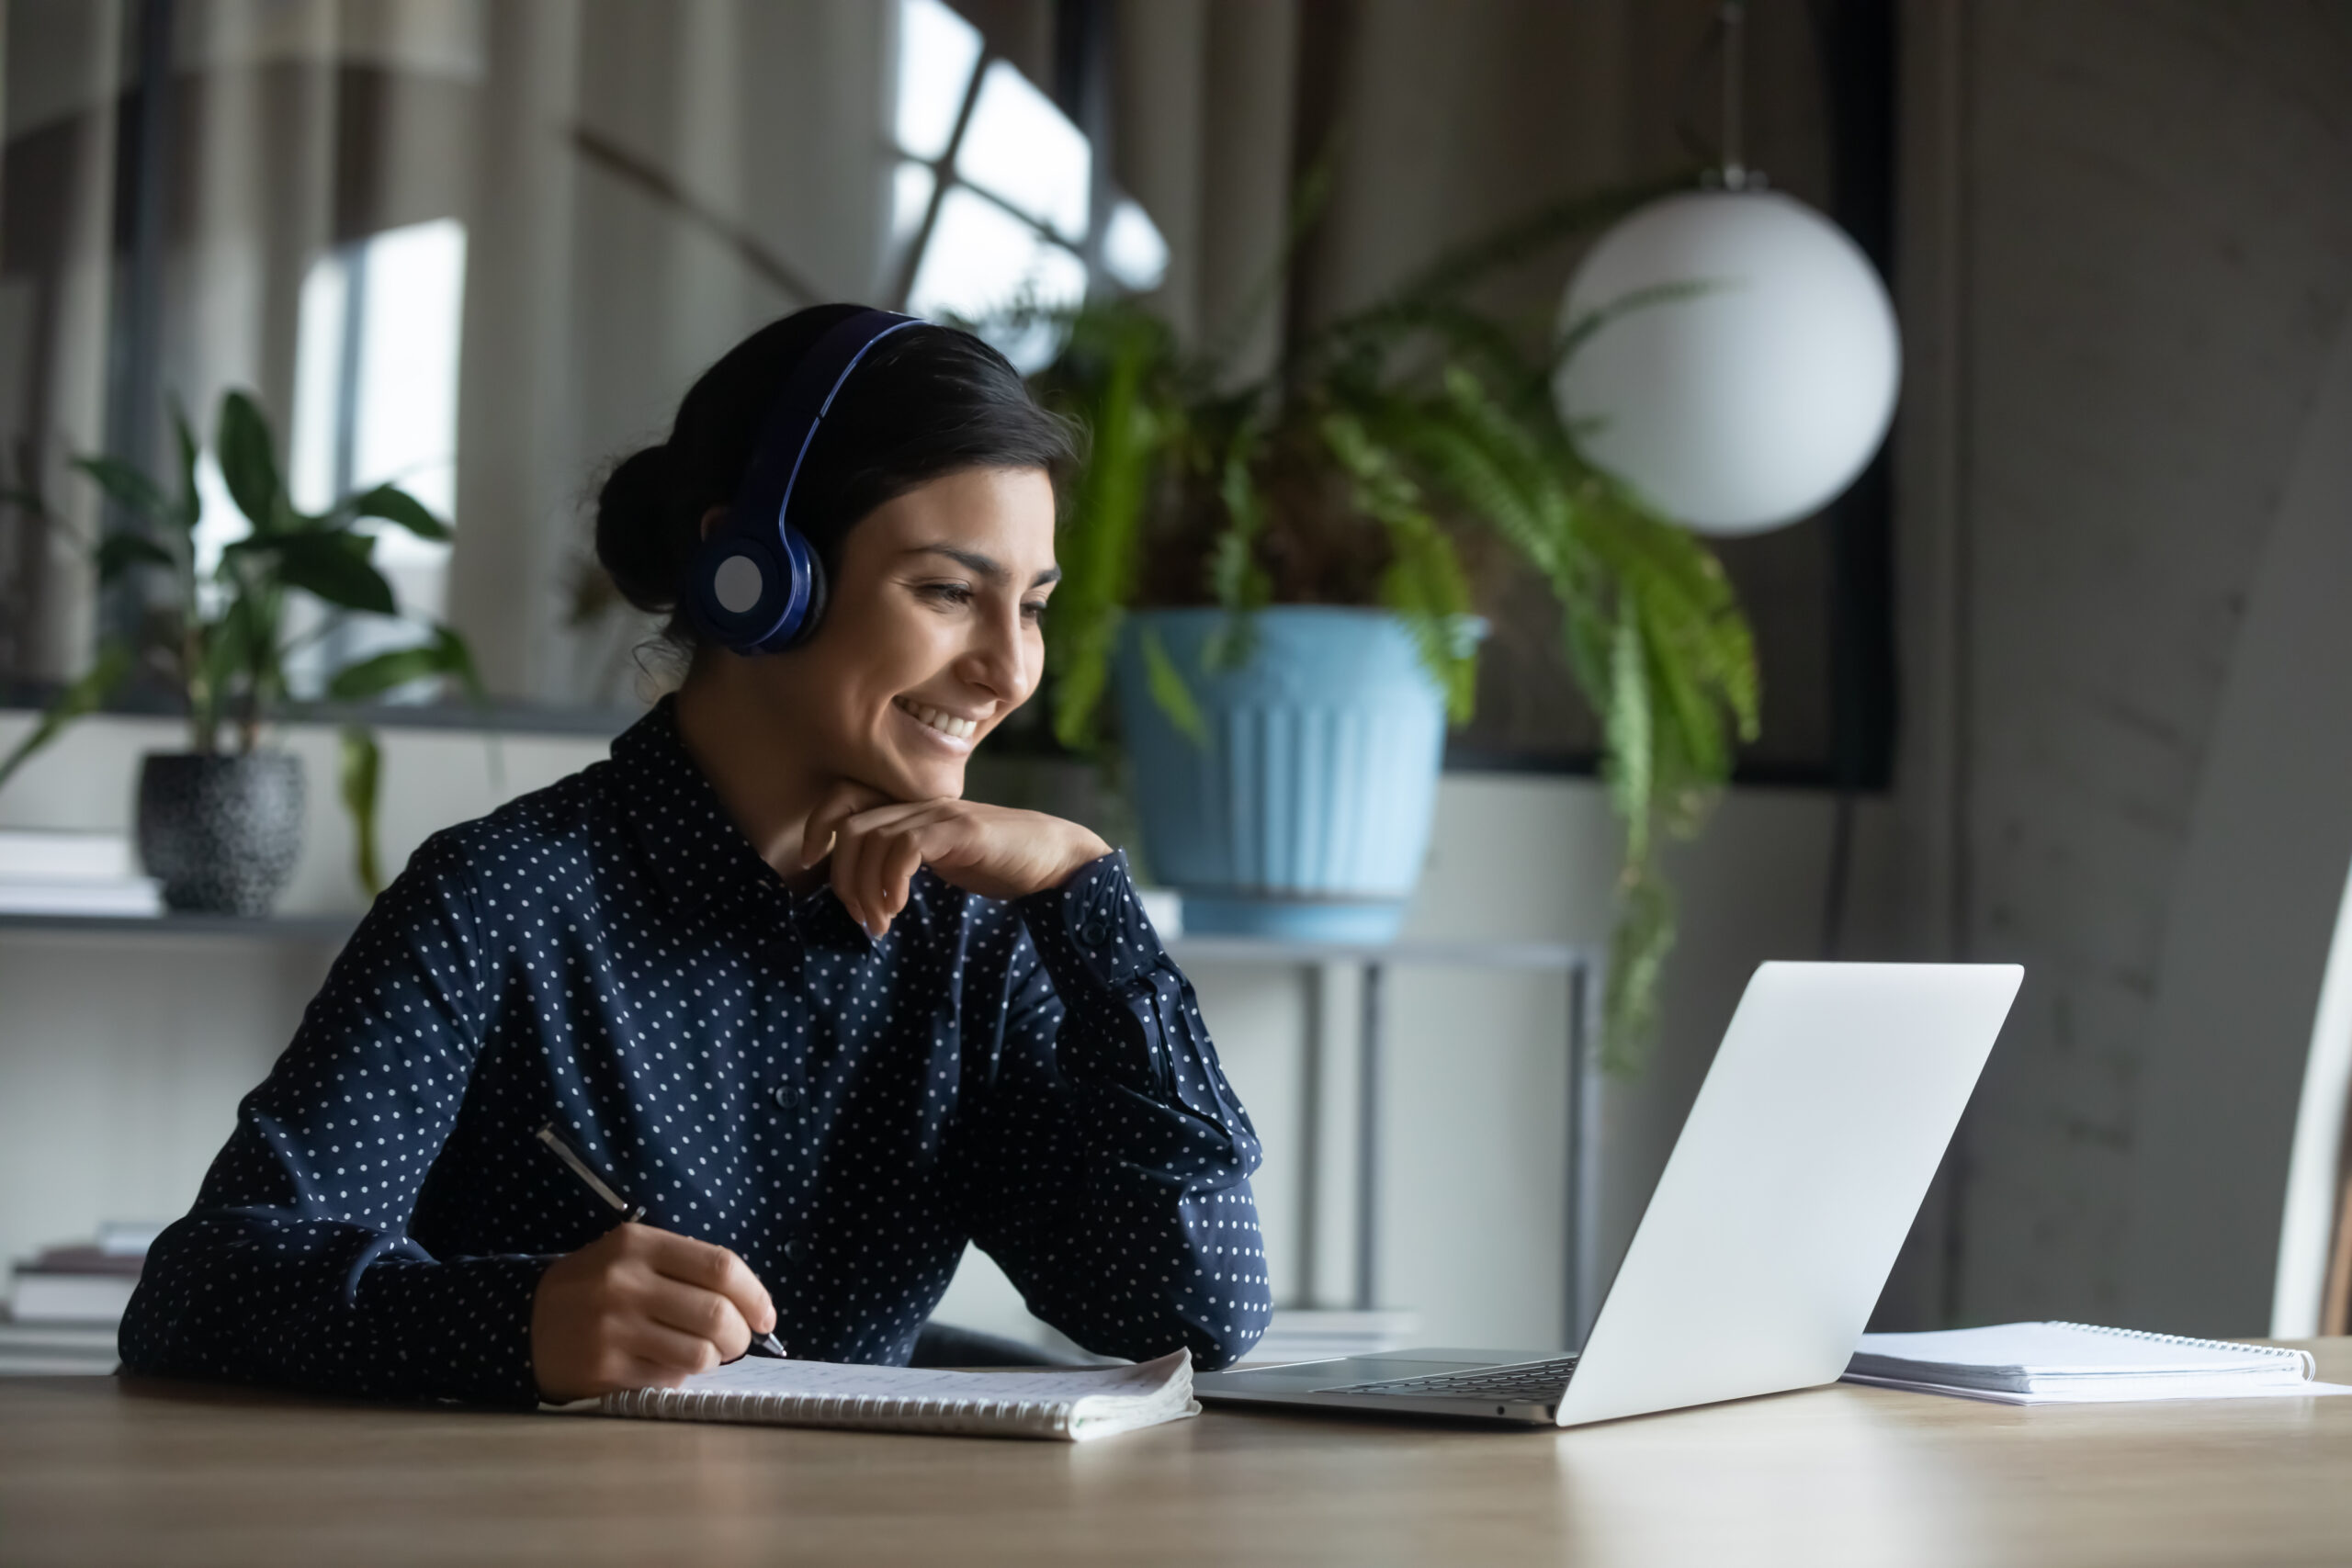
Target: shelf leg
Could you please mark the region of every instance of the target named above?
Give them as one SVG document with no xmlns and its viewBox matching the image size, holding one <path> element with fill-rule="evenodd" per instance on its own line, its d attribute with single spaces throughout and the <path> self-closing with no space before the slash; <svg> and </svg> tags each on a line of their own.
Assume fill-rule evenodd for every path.
<svg viewBox="0 0 2352 1568">
<path fill-rule="evenodd" d="M 1379 1134 L 1383 1043 L 1382 1003 L 1385 965 L 1376 960 L 1365 962 L 1363 969 L 1359 1066 L 1356 1272 L 1354 1303 L 1358 1311 L 1374 1311 L 1377 1302 L 1377 1244 L 1379 1212 Z"/>
<path fill-rule="evenodd" d="M 1566 1113 L 1563 1273 L 1563 1347 L 1572 1351 L 1581 1349 L 1597 1303 L 1593 1299 L 1598 1199 L 1598 1089 L 1590 1058 L 1589 967 L 1579 961 L 1568 969 Z"/>
<path fill-rule="evenodd" d="M 1305 1307 L 1316 1307 L 1322 1300 L 1317 1277 L 1322 1175 L 1322 1112 L 1325 1089 L 1324 1055 L 1324 965 L 1312 963 L 1300 966 L 1304 981 L 1301 1072 L 1301 1111 L 1298 1162 L 1298 1239 L 1297 1266 L 1293 1299 Z"/>
</svg>

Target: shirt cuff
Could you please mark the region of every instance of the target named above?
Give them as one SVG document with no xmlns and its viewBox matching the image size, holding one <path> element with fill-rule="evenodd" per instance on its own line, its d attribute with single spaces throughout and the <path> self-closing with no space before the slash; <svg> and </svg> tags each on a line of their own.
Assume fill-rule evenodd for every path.
<svg viewBox="0 0 2352 1568">
<path fill-rule="evenodd" d="M 531 1255 L 493 1255 L 428 1263 L 382 1262 L 368 1269 L 360 1281 L 356 1305 L 377 1328 L 390 1363 L 380 1368 L 389 1391 L 515 1408 L 533 1408 L 540 1402 L 530 1340 L 538 1282 L 555 1258 Z"/>
<path fill-rule="evenodd" d="M 1115 850 L 1079 869 L 1062 886 L 1021 898 L 1017 906 L 1049 976 L 1067 1003 L 1078 992 L 1091 988 L 1124 995 L 1128 982 L 1157 968 L 1168 955 L 1136 895 L 1125 852 Z"/>
</svg>

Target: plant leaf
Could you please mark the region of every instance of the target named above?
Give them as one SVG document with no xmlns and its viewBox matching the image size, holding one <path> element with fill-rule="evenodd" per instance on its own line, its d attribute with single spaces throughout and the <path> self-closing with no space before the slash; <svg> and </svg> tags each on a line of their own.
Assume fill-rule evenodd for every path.
<svg viewBox="0 0 2352 1568">
<path fill-rule="evenodd" d="M 1185 681 L 1154 629 L 1146 626 L 1137 640 L 1145 662 L 1148 686 L 1156 705 L 1177 729 L 1196 746 L 1205 748 L 1210 740 L 1206 723 Z"/>
<path fill-rule="evenodd" d="M 134 566 L 154 566 L 175 570 L 179 563 L 171 553 L 144 536 L 126 533 L 114 533 L 103 538 L 96 554 L 96 563 L 101 582 L 112 582 Z"/>
<path fill-rule="evenodd" d="M 445 626 L 436 626 L 430 642 L 383 652 L 344 667 L 328 682 L 326 694 L 338 702 L 362 702 L 422 679 L 437 676 L 457 677 L 478 701 L 481 695 L 468 648 L 458 633 Z"/>
<path fill-rule="evenodd" d="M 183 531 L 192 533 L 200 522 L 202 502 L 198 484 L 199 452 L 197 439 L 182 410 L 175 400 L 171 410 L 180 493 L 175 519 Z"/>
<path fill-rule="evenodd" d="M 1074 750 L 1091 751 L 1097 740 L 1099 709 L 1120 626 L 1138 568 L 1144 502 L 1171 429 L 1148 380 L 1173 354 L 1167 330 L 1137 310 L 1086 312 L 1075 322 L 1064 361 L 1079 414 L 1090 434 L 1091 449 L 1076 487 L 1065 532 L 1064 579 L 1050 603 L 1047 658 L 1055 675 L 1053 724 L 1057 739 Z"/>
<path fill-rule="evenodd" d="M 1676 910 L 1672 887 L 1653 865 L 1645 865 L 1621 892 L 1603 995 L 1601 1059 L 1602 1070 L 1623 1078 L 1639 1071 L 1657 1035 L 1661 974 L 1676 942 Z"/>
<path fill-rule="evenodd" d="M 103 646 L 93 668 L 67 686 L 42 714 L 33 728 L 0 764 L 0 787 L 4 787 L 16 771 L 55 740 L 72 723 L 99 707 L 130 671 L 134 661 L 130 649 L 111 641 Z"/>
<path fill-rule="evenodd" d="M 1638 620 L 1622 606 L 1610 654 L 1611 699 L 1603 715 L 1611 803 L 1627 830 L 1626 860 L 1631 867 L 1644 866 L 1649 854 L 1650 807 L 1655 782 L 1655 735 L 1651 700 Z"/>
<path fill-rule="evenodd" d="M 356 851 L 354 874 L 371 903 L 383 890 L 378 843 L 378 824 L 381 763 L 380 750 L 373 732 L 362 726 L 346 726 L 341 730 L 339 793 L 353 822 Z"/>
<path fill-rule="evenodd" d="M 373 541 L 363 536 L 342 532 L 298 532 L 243 540 L 229 547 L 249 553 L 276 555 L 276 574 L 287 586 L 300 589 L 341 608 L 389 615 L 397 615 L 396 600 L 389 582 L 369 560 Z"/>
<path fill-rule="evenodd" d="M 406 491 L 387 483 L 351 498 L 345 503 L 350 515 L 379 518 L 392 523 L 421 538 L 444 542 L 453 537 L 453 530 Z"/>
<path fill-rule="evenodd" d="M 101 456 L 87 456 L 73 458 L 74 465 L 93 479 L 112 502 L 149 522 L 169 525 L 175 521 L 175 510 L 151 479 L 135 466 L 118 458 Z"/>
<path fill-rule="evenodd" d="M 249 394 L 232 389 L 222 398 L 217 439 L 217 454 L 224 480 L 232 499 L 258 535 L 280 532 L 291 522 L 291 511 L 275 458 L 273 439 L 266 420 Z"/>
</svg>

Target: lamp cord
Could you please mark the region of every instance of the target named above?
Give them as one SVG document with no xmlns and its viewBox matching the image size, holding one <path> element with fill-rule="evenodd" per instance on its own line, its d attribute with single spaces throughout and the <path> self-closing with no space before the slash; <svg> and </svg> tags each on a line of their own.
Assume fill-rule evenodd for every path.
<svg viewBox="0 0 2352 1568">
<path fill-rule="evenodd" d="M 1744 0 L 1723 0 L 1718 12 L 1722 32 L 1723 164 L 1721 176 L 1723 188 L 1736 191 L 1745 188 L 1749 182 L 1744 160 L 1744 85 L 1745 65 L 1744 33 L 1747 7 Z"/>
</svg>

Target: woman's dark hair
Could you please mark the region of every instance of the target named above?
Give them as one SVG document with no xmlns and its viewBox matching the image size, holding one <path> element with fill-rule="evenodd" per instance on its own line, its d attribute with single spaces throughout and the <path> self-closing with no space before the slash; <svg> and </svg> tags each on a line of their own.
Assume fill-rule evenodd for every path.
<svg viewBox="0 0 2352 1568">
<path fill-rule="evenodd" d="M 820 425 L 795 487 L 791 518 L 832 573 L 847 531 L 876 508 L 934 479 L 971 468 L 1043 468 L 1058 479 L 1076 450 L 1069 425 L 1034 401 L 1020 376 L 1000 353 L 968 333 L 934 325 L 898 332 L 876 345 L 850 377 Z M 685 394 L 667 441 L 633 453 L 611 471 L 599 494 L 595 529 L 596 557 L 624 597 L 642 610 L 669 616 L 664 636 L 685 649 L 699 644 L 698 631 L 680 603 L 687 569 L 702 543 L 701 518 L 713 507 L 731 503 L 773 408 L 791 371 L 827 330 L 863 307 L 842 304 L 808 308 L 759 329 L 711 367 Z"/>
</svg>

